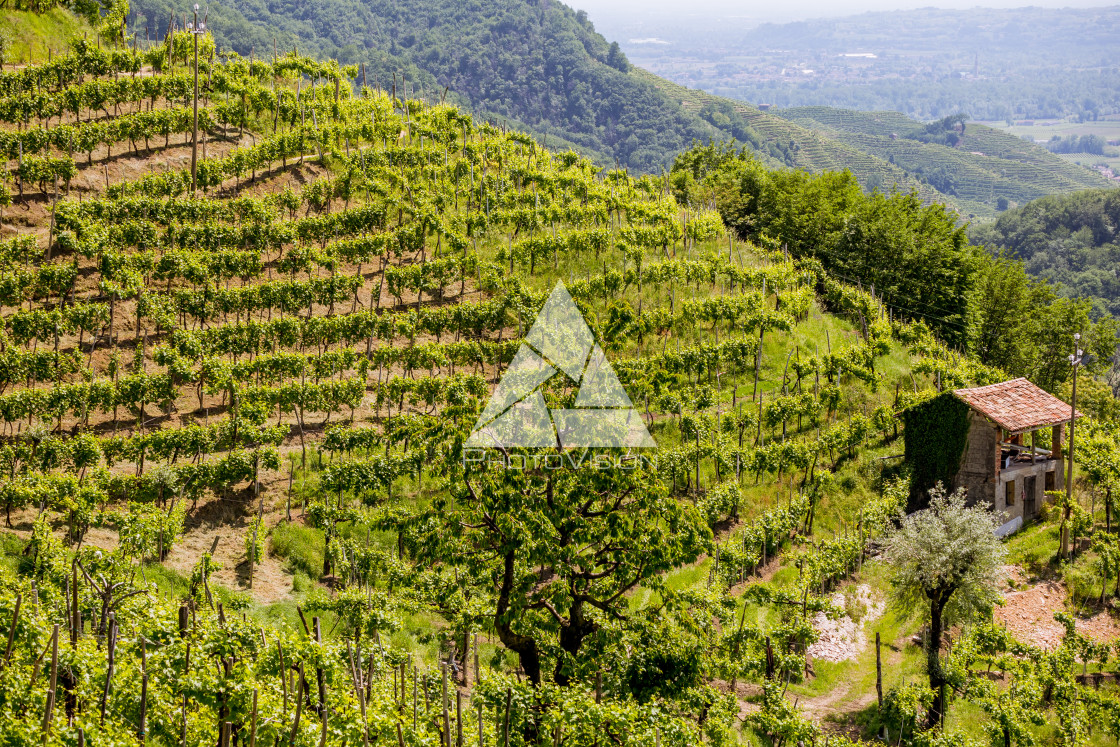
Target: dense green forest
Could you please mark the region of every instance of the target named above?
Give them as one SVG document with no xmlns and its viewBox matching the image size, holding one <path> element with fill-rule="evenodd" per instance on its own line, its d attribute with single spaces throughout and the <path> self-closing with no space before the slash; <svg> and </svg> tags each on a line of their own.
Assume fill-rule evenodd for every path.
<svg viewBox="0 0 1120 747">
<path fill-rule="evenodd" d="M 970 242 L 956 215 L 939 205 L 924 206 L 915 194 L 864 194 L 850 172 L 830 172 L 815 175 L 800 171 L 768 169 L 749 154 L 726 145 L 693 148 L 678 159 L 670 175 L 677 195 L 684 203 L 716 205 L 725 223 L 744 239 L 816 260 L 839 279 L 872 291 L 899 316 L 923 320 L 952 346 L 1010 374 L 1026 377 L 1055 392 L 1065 386 L 1071 373 L 1065 359 L 1070 334 L 1081 331 L 1096 358 L 1095 369 L 1102 374 L 1116 363 L 1118 323 L 1110 316 L 1094 322 L 1093 303 L 1089 299 L 1060 297 L 1053 286 L 1035 281 L 1027 274 L 1034 265 L 993 255 Z M 1081 226 L 1081 237 L 1113 235 L 1118 191 L 1109 190 L 1078 204 L 1095 207 L 1093 228 Z M 1060 231 L 1039 233 L 1040 223 L 1017 222 L 1018 211 L 995 225 L 1023 227 L 1023 235 L 1047 242 Z M 1115 273 L 1115 264 L 1101 274 Z"/>
<path fill-rule="evenodd" d="M 1022 261 L 1029 273 L 1050 283 L 1063 295 L 1092 299 L 1095 315 L 1109 314 L 1120 317 L 1120 194 L 1120 190 L 1087 190 L 1069 195 L 1045 197 L 1003 214 L 996 222 L 970 229 L 973 240 L 990 246 Z"/>
<path fill-rule="evenodd" d="M 440 100 L 446 89 L 480 116 L 511 123 L 559 146 L 568 142 L 603 163 L 618 162 L 640 172 L 657 172 L 694 139 L 718 135 L 747 141 L 750 131 L 742 125 L 718 129 L 667 98 L 654 87 L 630 74 L 630 65 L 618 47 L 597 34 L 587 16 L 557 2 L 528 3 L 521 0 L 492 0 L 470 3 L 447 0 L 353 2 L 345 0 L 324 3 L 272 5 L 235 1 L 211 4 L 209 26 L 219 44 L 247 56 L 254 48 L 259 56 L 271 55 L 274 45 L 352 63 L 366 63 L 368 85 L 388 90 L 395 84 L 430 100 Z M 167 0 L 141 0 L 132 3 L 134 24 L 162 35 L 173 10 Z"/>
</svg>

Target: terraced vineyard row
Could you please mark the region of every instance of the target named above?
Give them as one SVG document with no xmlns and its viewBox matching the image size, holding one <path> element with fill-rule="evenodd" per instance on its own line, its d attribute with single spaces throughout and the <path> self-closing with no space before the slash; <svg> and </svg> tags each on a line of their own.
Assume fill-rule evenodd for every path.
<svg viewBox="0 0 1120 747">
<path fill-rule="evenodd" d="M 1023 204 L 1044 195 L 1069 193 L 1077 190 L 1106 186 L 1099 174 L 1067 163 L 1042 148 L 984 125 L 967 122 L 955 147 L 920 140 L 926 126 L 895 112 L 861 112 L 820 107 L 800 107 L 780 112 L 780 116 L 890 163 L 921 179 L 964 213 L 983 218 L 991 216 L 1002 198 L 1011 204 Z"/>
</svg>

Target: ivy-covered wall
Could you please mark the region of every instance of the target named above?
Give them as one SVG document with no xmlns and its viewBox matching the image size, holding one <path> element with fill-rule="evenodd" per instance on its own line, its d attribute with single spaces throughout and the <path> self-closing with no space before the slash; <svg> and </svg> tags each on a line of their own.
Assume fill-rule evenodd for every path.
<svg viewBox="0 0 1120 747">
<path fill-rule="evenodd" d="M 911 471 L 910 493 L 907 511 L 911 512 L 925 507 L 928 503 L 928 492 L 939 480 L 950 488 L 959 469 L 966 444 L 970 425 L 969 407 L 950 392 L 944 392 L 932 398 L 909 408 L 902 413 L 904 428 L 905 460 Z"/>
</svg>

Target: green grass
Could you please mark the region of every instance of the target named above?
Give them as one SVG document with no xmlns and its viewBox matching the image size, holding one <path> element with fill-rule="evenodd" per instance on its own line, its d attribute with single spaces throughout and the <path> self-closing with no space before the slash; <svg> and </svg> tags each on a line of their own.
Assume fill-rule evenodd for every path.
<svg viewBox="0 0 1120 747">
<path fill-rule="evenodd" d="M 700 562 L 679 568 L 665 575 L 663 580 L 667 588 L 673 591 L 681 591 L 693 588 L 698 588 L 707 583 L 714 560 L 706 558 Z M 631 612 L 655 606 L 661 602 L 661 595 L 644 586 L 635 590 L 629 597 L 629 608 Z"/>
<path fill-rule="evenodd" d="M 1022 567 L 1032 579 L 1045 578 L 1053 575 L 1055 571 L 1054 561 L 1059 544 L 1059 533 L 1057 524 L 1046 522 L 1037 522 L 1016 533 L 1007 541 L 1008 555 L 1007 562 Z"/>
<path fill-rule="evenodd" d="M 190 577 L 155 562 L 145 562 L 140 566 L 142 579 L 155 586 L 157 595 L 179 598 L 187 597 L 190 590 Z M 254 609 L 255 605 L 248 593 L 233 590 L 211 581 L 209 585 L 215 603 L 220 602 L 230 614 Z"/>
<path fill-rule="evenodd" d="M 322 531 L 297 522 L 282 522 L 273 528 L 270 534 L 268 550 L 271 554 L 287 560 L 288 570 L 294 574 L 302 574 L 308 579 L 316 579 L 321 576 L 323 567 L 324 535 Z"/>
<path fill-rule="evenodd" d="M 1071 604 L 1075 607 L 1085 607 L 1089 605 L 1095 605 L 1100 596 L 1102 584 L 1099 572 L 1094 566 L 1098 559 L 1097 553 L 1086 551 L 1077 556 L 1071 563 L 1063 564 L 1062 574 L 1069 593 Z M 1110 596 L 1115 588 L 1114 574 L 1107 581 L 1107 591 Z"/>
<path fill-rule="evenodd" d="M 3 61 L 6 65 L 23 64 L 31 60 L 35 62 L 46 62 L 49 49 L 54 56 L 67 50 L 70 40 L 76 36 L 93 33 L 88 23 L 65 8 L 57 7 L 42 13 L 26 11 L 0 10 L 0 33 L 8 35 L 12 44 Z"/>
<path fill-rule="evenodd" d="M 17 571 L 20 565 L 23 551 L 26 545 L 25 541 L 13 533 L 5 531 L 0 531 L 0 563 L 5 568 L 13 572 Z"/>
</svg>

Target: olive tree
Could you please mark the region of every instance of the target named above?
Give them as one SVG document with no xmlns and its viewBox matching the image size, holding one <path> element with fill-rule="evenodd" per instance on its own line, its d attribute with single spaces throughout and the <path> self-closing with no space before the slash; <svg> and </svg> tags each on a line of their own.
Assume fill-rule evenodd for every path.
<svg viewBox="0 0 1120 747">
<path fill-rule="evenodd" d="M 994 533 L 999 525 L 998 517 L 985 505 L 968 506 L 963 488 L 949 495 L 940 482 L 931 492 L 929 508 L 908 515 L 886 541 L 886 558 L 893 571 L 892 586 L 892 601 L 902 612 L 928 614 L 929 630 L 927 661 L 929 684 L 934 696 L 927 713 L 927 726 L 934 726 L 943 712 L 942 688 L 945 678 L 940 661 L 941 638 L 946 620 L 966 620 L 989 610 L 998 597 L 1001 569 L 1007 551 Z"/>
</svg>

